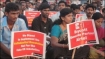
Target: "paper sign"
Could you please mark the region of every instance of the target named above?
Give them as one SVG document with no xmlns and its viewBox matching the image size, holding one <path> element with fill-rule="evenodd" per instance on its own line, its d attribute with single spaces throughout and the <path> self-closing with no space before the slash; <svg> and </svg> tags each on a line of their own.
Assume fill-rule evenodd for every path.
<svg viewBox="0 0 105 59">
<path fill-rule="evenodd" d="M 5 2 L 7 0 L 0 0 L 0 2 Z"/>
<path fill-rule="evenodd" d="M 26 17 L 28 22 L 28 26 L 31 26 L 33 19 L 37 17 L 41 14 L 40 11 L 25 11 L 24 14 Z M 54 11 L 50 11 L 49 16 L 49 18 L 53 15 L 57 13 Z"/>
<path fill-rule="evenodd" d="M 87 19 L 86 14 L 76 14 L 75 21 L 75 22 L 83 20 L 86 20 Z"/>
<path fill-rule="evenodd" d="M 45 44 L 46 37 L 44 33 L 39 32 L 35 31 L 28 30 L 26 31 L 20 31 L 12 32 L 12 36 L 11 34 L 12 37 L 11 44 L 12 42 L 11 47 L 11 52 L 12 58 L 22 57 L 29 56 L 33 56 L 34 58 L 34 56 L 42 58 L 45 58 L 45 54 L 46 48 L 45 50 L 46 46 L 46 42 Z"/>
<path fill-rule="evenodd" d="M 33 19 L 39 16 L 40 14 L 40 12 L 38 11 L 25 11 L 24 14 L 26 17 L 28 22 L 28 26 L 31 26 Z"/>
<path fill-rule="evenodd" d="M 69 47 L 70 50 L 80 46 L 92 44 L 99 44 L 97 33 L 95 28 L 94 21 L 92 20 L 86 20 L 84 21 L 76 22 L 69 24 L 67 24 L 67 29 L 68 33 L 67 31 L 68 35 Z"/>
</svg>

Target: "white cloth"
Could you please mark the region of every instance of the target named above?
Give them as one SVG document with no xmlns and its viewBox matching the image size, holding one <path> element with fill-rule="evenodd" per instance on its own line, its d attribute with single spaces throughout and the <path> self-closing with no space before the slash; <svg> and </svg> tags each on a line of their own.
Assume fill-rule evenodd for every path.
<svg viewBox="0 0 105 59">
<path fill-rule="evenodd" d="M 81 1 L 77 0 L 75 2 L 75 0 L 71 3 L 73 4 L 77 4 L 75 5 L 81 4 Z"/>
<path fill-rule="evenodd" d="M 52 15 L 52 17 L 50 18 L 53 22 L 58 19 L 59 19 L 60 13 L 60 12 L 55 13 L 57 14 Z"/>
<path fill-rule="evenodd" d="M 98 10 L 96 10 L 96 12 L 101 12 Z"/>
<path fill-rule="evenodd" d="M 0 12 L 0 17 L 1 19 L 4 15 L 4 14 L 1 10 Z"/>
</svg>

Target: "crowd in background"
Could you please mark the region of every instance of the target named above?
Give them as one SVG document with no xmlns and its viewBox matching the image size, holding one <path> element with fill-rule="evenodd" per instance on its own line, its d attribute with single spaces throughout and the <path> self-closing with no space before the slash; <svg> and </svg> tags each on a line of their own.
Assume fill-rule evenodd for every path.
<svg viewBox="0 0 105 59">
<path fill-rule="evenodd" d="M 47 35 L 46 39 L 50 44 L 47 43 L 46 51 L 46 59 L 58 59 L 62 57 L 65 59 L 71 59 L 73 50 L 68 50 L 68 47 L 67 42 L 68 44 L 67 37 L 67 29 L 66 24 L 72 23 L 76 20 L 75 19 L 76 14 L 85 14 L 87 19 L 93 19 L 95 23 L 93 24 L 95 24 L 98 35 L 98 37 L 100 44 L 98 45 L 88 45 L 78 48 L 75 54 L 75 55 L 74 59 L 104 59 L 105 57 L 105 7 L 101 5 L 101 1 L 98 0 L 96 1 L 91 2 L 91 4 L 88 0 L 87 2 L 83 4 L 79 3 L 71 2 L 71 4 L 64 1 L 54 2 L 55 3 L 42 2 L 39 0 L 37 0 L 33 2 L 28 1 L 24 0 L 17 0 L 16 2 L 6 1 L 7 2 L 2 2 L 2 4 L 0 4 L 0 19 L 2 24 L 0 24 L 0 25 L 2 29 L 0 34 L 3 35 L 0 37 L 2 37 L 0 41 L 1 47 L 0 49 L 2 52 L 0 56 L 1 59 L 11 59 L 10 53 L 11 35 L 10 36 L 11 32 L 12 31 L 29 30 L 33 30 L 45 33 Z M 26 10 L 31 11 L 40 11 L 41 13 L 38 17 L 34 18 L 32 22 L 31 27 L 28 26 L 28 22 L 26 16 L 24 15 L 24 11 L 28 11 Z M 49 13 L 49 11 L 56 11 L 57 13 L 51 16 L 51 18 L 48 17 Z M 37 58 L 31 57 L 28 58 L 31 59 L 35 59 Z M 19 59 L 23 59 L 21 58 L 16 58 Z"/>
</svg>

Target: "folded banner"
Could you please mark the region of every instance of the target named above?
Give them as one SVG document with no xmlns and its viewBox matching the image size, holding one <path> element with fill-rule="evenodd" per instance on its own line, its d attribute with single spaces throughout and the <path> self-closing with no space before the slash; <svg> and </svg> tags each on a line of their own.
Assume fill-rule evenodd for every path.
<svg viewBox="0 0 105 59">
<path fill-rule="evenodd" d="M 67 24 L 67 27 L 68 39 L 69 44 L 68 42 L 69 45 L 69 48 L 70 50 L 80 46 L 92 44 L 99 44 L 98 38 L 96 30 L 94 23 L 94 21 L 92 20 L 87 20 L 83 21 L 80 21 L 69 24 Z"/>
<path fill-rule="evenodd" d="M 12 35 L 11 43 L 11 52 L 12 58 L 24 57 L 25 56 L 34 56 L 32 57 L 36 56 L 35 57 L 45 58 L 45 54 L 46 48 L 45 49 L 46 45 L 46 41 L 45 43 L 46 37 L 47 36 L 43 33 L 35 31 L 28 30 L 26 31 L 20 31 L 12 32 L 12 33 L 11 37 Z"/>
</svg>

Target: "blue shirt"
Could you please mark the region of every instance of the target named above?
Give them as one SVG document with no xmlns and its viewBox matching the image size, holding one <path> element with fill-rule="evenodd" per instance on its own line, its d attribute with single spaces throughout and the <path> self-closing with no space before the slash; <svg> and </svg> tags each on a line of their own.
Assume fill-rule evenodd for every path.
<svg viewBox="0 0 105 59">
<path fill-rule="evenodd" d="M 59 38 L 62 33 L 63 33 L 62 30 L 59 25 L 54 25 L 51 30 L 51 36 L 55 36 L 55 37 Z"/>
<path fill-rule="evenodd" d="M 17 18 L 17 19 L 11 31 L 9 28 L 7 22 L 7 17 L 3 17 L 5 18 L 2 18 L 0 24 L 1 24 L 0 27 L 1 25 L 0 30 L 1 36 L 0 37 L 0 41 L 9 49 L 10 49 L 11 41 L 11 32 L 16 31 L 27 30 L 26 24 L 25 23 L 23 19 Z"/>
</svg>

